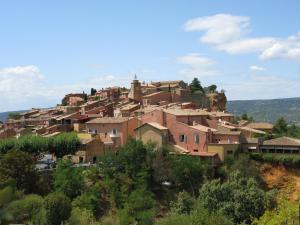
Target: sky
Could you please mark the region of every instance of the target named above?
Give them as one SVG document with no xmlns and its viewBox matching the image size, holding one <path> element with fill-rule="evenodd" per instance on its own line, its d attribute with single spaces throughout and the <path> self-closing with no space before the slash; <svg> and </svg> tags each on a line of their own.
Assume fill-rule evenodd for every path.
<svg viewBox="0 0 300 225">
<path fill-rule="evenodd" d="M 5 111 L 28 109 L 34 107 L 49 107 L 58 104 L 65 94 L 84 91 L 88 93 L 91 87 L 98 89 L 109 86 L 129 86 L 135 73 L 140 81 L 179 80 L 190 81 L 197 76 L 203 86 L 216 84 L 219 90 L 225 89 L 228 100 L 261 99 L 300 97 L 300 0 L 253 0 L 249 1 L 221 0 L 216 1 L 208 0 L 195 1 L 157 0 L 96 1 L 64 0 L 39 1 L 29 0 L 0 0 L 0 112 Z"/>
</svg>

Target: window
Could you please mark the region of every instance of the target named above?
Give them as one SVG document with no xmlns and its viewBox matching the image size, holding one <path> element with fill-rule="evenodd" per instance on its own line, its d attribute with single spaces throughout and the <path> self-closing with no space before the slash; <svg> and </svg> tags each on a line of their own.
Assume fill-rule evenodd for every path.
<svg viewBox="0 0 300 225">
<path fill-rule="evenodd" d="M 232 150 L 228 150 L 227 153 L 228 154 L 230 155 L 234 152 Z"/>
<path fill-rule="evenodd" d="M 117 129 L 113 129 L 112 132 L 112 134 L 116 135 L 117 133 Z"/>
<path fill-rule="evenodd" d="M 196 144 L 199 144 L 200 142 L 200 138 L 199 134 L 195 134 L 194 136 L 194 140 Z"/>
<path fill-rule="evenodd" d="M 107 132 L 105 132 L 105 139 L 107 136 Z"/>
<path fill-rule="evenodd" d="M 192 151 L 197 152 L 198 152 L 198 149 L 195 149 Z"/>
<path fill-rule="evenodd" d="M 183 134 L 181 135 L 179 135 L 179 141 L 182 142 L 186 142 L 187 141 L 187 137 Z"/>
</svg>

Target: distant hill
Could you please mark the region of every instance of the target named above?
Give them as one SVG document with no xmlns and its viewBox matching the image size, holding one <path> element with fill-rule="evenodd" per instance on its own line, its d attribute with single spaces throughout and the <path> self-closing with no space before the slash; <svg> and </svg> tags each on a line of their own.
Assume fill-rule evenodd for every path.
<svg viewBox="0 0 300 225">
<path fill-rule="evenodd" d="M 227 110 L 232 113 L 236 115 L 240 115 L 246 112 L 250 115 L 253 116 L 256 121 L 265 121 L 272 122 L 276 121 L 276 119 L 280 117 L 284 117 L 286 121 L 291 122 L 300 122 L 300 97 L 296 98 L 275 99 L 269 100 L 244 100 L 228 101 L 227 106 Z"/>
<path fill-rule="evenodd" d="M 14 112 L 21 113 L 29 110 L 21 110 L 19 111 L 14 111 L 4 112 L 0 112 L 0 121 L 4 121 L 3 122 L 8 118 L 9 113 Z"/>
</svg>

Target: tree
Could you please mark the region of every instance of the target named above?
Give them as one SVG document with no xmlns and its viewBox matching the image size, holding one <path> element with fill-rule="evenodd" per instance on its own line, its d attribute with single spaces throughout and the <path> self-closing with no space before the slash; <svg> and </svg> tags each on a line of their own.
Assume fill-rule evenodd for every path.
<svg viewBox="0 0 300 225">
<path fill-rule="evenodd" d="M 158 221 L 154 224 L 159 225 L 231 225 L 236 224 L 231 221 L 232 220 L 220 212 L 211 212 L 208 210 L 198 201 L 196 205 L 192 211 L 188 214 L 172 214 Z"/>
<path fill-rule="evenodd" d="M 9 180 L 15 181 L 17 189 L 23 189 L 26 193 L 30 193 L 35 191 L 37 187 L 36 183 L 38 179 L 38 175 L 32 157 L 27 153 L 20 151 L 14 150 L 10 150 L 0 158 L 0 182 L 6 182 Z"/>
<path fill-rule="evenodd" d="M 204 176 L 203 177 L 204 171 L 204 163 L 200 161 L 200 158 L 191 156 L 175 155 L 174 156 L 170 156 L 170 168 L 171 166 L 170 176 L 172 183 L 181 190 L 185 190 L 190 191 L 195 195 L 203 180 Z"/>
<path fill-rule="evenodd" d="M 8 118 L 10 119 L 19 120 L 21 117 L 20 113 L 16 112 L 11 112 L 8 114 Z"/>
<path fill-rule="evenodd" d="M 36 221 L 37 218 L 43 209 L 43 199 L 41 196 L 33 194 L 29 194 L 31 195 L 27 195 L 23 198 L 12 202 L 8 205 L 6 209 L 8 213 L 12 216 L 13 219 L 12 222 L 17 223 L 28 223 Z"/>
<path fill-rule="evenodd" d="M 257 182 L 252 178 L 248 179 L 243 177 L 238 172 L 234 172 L 229 178 L 226 182 L 222 183 L 219 179 L 208 182 L 204 184 L 201 188 L 199 192 L 199 200 L 203 205 L 207 209 L 211 212 L 215 212 L 219 211 L 225 215 L 227 215 L 234 220 L 235 224 L 246 223 L 250 223 L 253 218 L 257 218 L 261 216 L 264 212 L 265 195 L 264 191 L 259 188 Z"/>
<path fill-rule="evenodd" d="M 213 85 L 211 85 L 207 87 L 209 92 L 211 93 L 215 93 L 217 89 L 217 87 L 214 83 Z"/>
<path fill-rule="evenodd" d="M 248 115 L 247 113 L 243 113 L 241 116 L 241 119 L 244 120 L 251 122 L 253 121 L 253 117 L 249 116 Z"/>
<path fill-rule="evenodd" d="M 200 92 L 204 93 L 203 87 L 201 85 L 200 80 L 199 82 L 198 78 L 195 77 L 192 81 L 190 85 L 191 90 L 193 91 L 191 92 L 198 91 L 202 91 Z"/>
<path fill-rule="evenodd" d="M 124 208 L 119 211 L 119 216 L 121 224 L 122 225 L 132 224 L 147 225 L 151 225 L 153 222 L 153 217 L 155 214 L 154 208 L 155 204 L 152 193 L 143 188 L 142 188 L 135 190 L 130 194 L 128 199 L 124 206 Z"/>
<path fill-rule="evenodd" d="M 93 96 L 96 94 L 97 90 L 93 88 L 91 88 L 91 92 L 90 95 Z"/>
<path fill-rule="evenodd" d="M 291 224 L 291 225 L 300 223 L 299 222 L 299 205 L 296 203 L 292 203 L 287 200 L 284 198 L 280 198 L 279 200 L 278 207 L 273 210 L 266 210 L 264 214 L 258 219 L 254 220 L 252 224 L 255 225 L 274 225 L 283 224 L 281 225 L 287 224 L 285 225 Z"/>
<path fill-rule="evenodd" d="M 278 118 L 274 125 L 273 130 L 273 132 L 280 135 L 284 135 L 286 134 L 288 129 L 287 124 L 284 118 L 283 117 L 279 117 L 281 118 Z"/>
<path fill-rule="evenodd" d="M 74 198 L 82 193 L 84 188 L 84 182 L 83 178 L 82 171 L 80 168 L 76 168 L 72 167 L 72 162 L 69 160 L 63 160 L 59 161 L 56 169 L 54 172 L 54 187 L 56 191 L 64 193 L 67 197 Z"/>
<path fill-rule="evenodd" d="M 102 225 L 98 222 L 96 222 L 95 217 L 94 219 L 93 213 L 86 209 L 77 208 L 73 208 L 71 214 L 70 218 L 68 220 L 68 224 L 71 225 Z"/>
<path fill-rule="evenodd" d="M 46 196 L 44 200 L 45 216 L 45 220 L 47 225 L 61 225 L 61 223 L 67 220 L 70 216 L 72 207 L 71 206 L 71 202 L 69 198 L 62 193 L 52 193 L 47 196 Z"/>
<path fill-rule="evenodd" d="M 195 200 L 195 199 L 190 196 L 188 192 L 183 191 L 178 194 L 177 199 L 176 201 L 171 203 L 171 210 L 173 213 L 180 214 L 189 214 L 192 210 L 194 206 Z"/>
</svg>

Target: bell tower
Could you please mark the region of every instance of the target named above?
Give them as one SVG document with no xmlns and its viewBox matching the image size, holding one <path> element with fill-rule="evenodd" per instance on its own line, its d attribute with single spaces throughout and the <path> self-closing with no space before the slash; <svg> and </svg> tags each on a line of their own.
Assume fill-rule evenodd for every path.
<svg viewBox="0 0 300 225">
<path fill-rule="evenodd" d="M 131 88 L 128 96 L 129 98 L 129 99 L 139 102 L 141 102 L 142 98 L 141 84 L 137 78 L 137 76 L 135 73 L 134 79 L 131 84 Z"/>
</svg>

